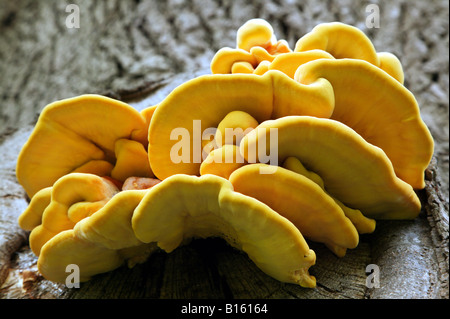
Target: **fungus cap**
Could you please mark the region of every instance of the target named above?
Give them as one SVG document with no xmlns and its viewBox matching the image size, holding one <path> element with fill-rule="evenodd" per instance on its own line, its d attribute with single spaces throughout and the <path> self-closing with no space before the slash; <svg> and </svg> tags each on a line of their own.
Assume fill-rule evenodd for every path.
<svg viewBox="0 0 450 319">
<path fill-rule="evenodd" d="M 116 162 L 110 173 L 110 176 L 115 179 L 121 181 L 125 181 L 129 177 L 133 176 L 146 177 L 154 177 L 154 176 L 151 170 L 147 152 L 145 147 L 139 142 L 127 139 L 118 139 L 115 144 L 115 150 Z"/>
<path fill-rule="evenodd" d="M 258 140 L 264 137 L 267 144 L 266 149 L 271 151 L 271 147 L 277 147 L 278 162 L 282 163 L 287 157 L 297 157 L 307 169 L 319 175 L 323 180 L 325 188 L 331 195 L 346 205 L 359 210 L 367 217 L 382 219 L 409 219 L 414 218 L 419 214 L 421 206 L 420 201 L 411 186 L 397 177 L 389 159 L 381 149 L 367 142 L 351 128 L 335 120 L 317 118 L 305 116 L 290 116 L 278 119 L 266 121 L 244 137 L 241 143 L 241 153 L 249 163 L 259 162 Z M 276 128 L 278 136 L 277 145 L 270 145 L 270 128 Z"/>
<path fill-rule="evenodd" d="M 68 229 L 72 229 L 79 221 L 93 214 L 102 207 L 119 191 L 117 187 L 108 180 L 92 174 L 78 173 L 72 173 L 59 178 L 52 187 L 46 188 L 40 191 L 36 194 L 37 198 L 33 197 L 28 208 L 18 217 L 22 225 L 32 227 L 30 237 L 30 246 L 34 254 L 38 256 L 43 245 L 51 238 L 60 232 Z M 39 225 L 37 218 L 40 214 Z"/>
<path fill-rule="evenodd" d="M 137 111 L 130 106 L 122 102 L 98 95 L 82 95 L 77 97 L 62 100 L 51 103 L 44 108 L 31 135 L 19 154 L 16 170 L 17 178 L 30 197 L 43 188 L 51 186 L 57 179 L 82 167 L 95 170 L 83 172 L 95 173 L 108 171 L 107 163 L 115 164 L 115 142 L 120 139 L 129 139 L 138 142 L 147 147 L 147 128 L 145 120 Z"/>
<path fill-rule="evenodd" d="M 379 64 L 377 53 L 370 39 L 359 29 L 350 25 L 339 22 L 331 22 L 329 23 L 322 23 L 314 27 L 311 31 L 300 38 L 296 43 L 294 48 L 294 52 L 301 52 L 318 49 L 329 52 L 331 54 L 337 59 L 346 58 L 359 59 L 364 60 L 375 65 Z"/>
<path fill-rule="evenodd" d="M 366 61 L 378 67 L 390 75 L 400 83 L 403 84 L 404 80 L 403 68 L 399 59 L 394 54 L 386 52 L 377 53 L 373 44 L 363 31 L 353 26 L 338 22 L 332 22 L 330 23 L 323 23 L 316 26 L 312 30 L 297 41 L 294 52 L 307 52 L 311 50 L 323 50 L 329 53 L 337 59 L 357 59 Z"/>
<path fill-rule="evenodd" d="M 258 121 L 249 114 L 245 112 L 241 111 L 232 111 L 225 116 L 217 126 L 217 130 L 215 134 L 215 140 L 217 145 L 222 146 L 226 144 L 230 144 L 239 145 L 242 138 L 245 134 L 259 125 Z"/>
<path fill-rule="evenodd" d="M 148 152 L 151 169 L 157 178 L 163 179 L 178 173 L 198 175 L 200 164 L 203 160 L 201 139 L 208 128 L 216 128 L 226 115 L 233 111 L 243 111 L 252 116 L 258 123 L 271 118 L 276 118 L 288 115 L 310 115 L 320 117 L 329 117 L 333 111 L 334 103 L 333 89 L 327 80 L 309 85 L 301 85 L 288 77 L 280 71 L 270 71 L 262 76 L 245 74 L 211 75 L 200 76 L 181 85 L 169 94 L 157 107 L 153 115 L 149 130 L 149 145 Z"/>
<path fill-rule="evenodd" d="M 378 53 L 377 53 L 379 61 L 379 68 L 380 68 L 399 82 L 399 83 L 404 84 L 404 76 L 403 67 L 398 57 L 393 54 L 389 52 L 380 52 Z"/>
<path fill-rule="evenodd" d="M 294 79 L 295 73 L 299 66 L 308 62 L 319 59 L 335 59 L 332 55 L 325 51 L 321 50 L 311 50 L 303 52 L 295 52 L 278 55 L 272 62 L 269 67 L 270 70 L 278 70 L 289 76 L 289 77 Z"/>
<path fill-rule="evenodd" d="M 89 280 L 93 275 L 113 270 L 126 262 L 130 267 L 147 259 L 150 254 L 157 250 L 156 244 L 144 244 L 135 237 L 131 224 L 131 220 L 134 210 L 145 194 L 146 190 L 128 190 L 117 193 L 92 214 L 80 220 L 70 229 L 57 232 L 47 232 L 40 236 L 42 248 L 39 253 L 38 268 L 45 278 L 57 282 L 63 282 L 67 276 L 66 265 L 75 264 L 79 267 L 81 282 Z M 43 235 L 48 236 L 43 239 Z"/>
<path fill-rule="evenodd" d="M 354 209 L 345 205 L 340 201 L 336 198 L 332 197 L 336 204 L 340 206 L 344 213 L 347 218 L 349 218 L 359 233 L 362 234 L 372 233 L 375 229 L 376 225 L 376 221 L 374 219 L 368 218 L 363 215 L 360 210 Z M 285 168 L 298 174 L 300 174 L 308 178 L 318 185 L 327 195 L 331 196 L 325 189 L 323 180 L 320 176 L 313 172 L 307 170 L 297 157 L 287 157 L 281 166 Z"/>
<path fill-rule="evenodd" d="M 30 201 L 29 205 L 27 207 L 18 218 L 18 223 L 21 228 L 25 230 L 30 231 L 42 223 L 42 216 L 46 207 L 50 204 L 51 200 L 52 187 L 46 187 L 37 192 Z"/>
<path fill-rule="evenodd" d="M 331 196 L 327 195 L 319 185 L 306 177 L 281 167 L 277 167 L 271 174 L 260 174 L 261 166 L 268 166 L 261 164 L 250 164 L 237 169 L 230 175 L 229 179 L 235 191 L 257 199 L 266 204 L 278 213 L 292 222 L 307 239 L 323 243 L 339 256 L 343 256 L 348 248 L 354 248 L 358 245 L 359 239 L 358 233 L 351 220 L 346 217 L 343 211 Z"/>
<path fill-rule="evenodd" d="M 157 242 L 158 246 L 168 252 L 172 251 L 189 238 L 222 237 L 232 246 L 246 252 L 259 268 L 276 279 L 285 282 L 296 283 L 306 287 L 315 287 L 315 278 L 308 274 L 308 270 L 315 262 L 315 254 L 309 248 L 300 232 L 293 224 L 261 202 L 255 199 L 233 191 L 233 187 L 228 180 L 214 175 L 194 176 L 179 174 L 170 177 L 150 189 L 136 209 L 132 219 L 133 228 L 138 239 L 144 242 Z"/>
<path fill-rule="evenodd" d="M 115 250 L 107 249 L 99 245 L 81 239 L 74 235 L 74 231 L 72 229 L 64 231 L 53 237 L 43 246 L 41 254 L 38 260 L 38 270 L 45 278 L 54 282 L 65 283 L 69 274 L 67 270 L 68 265 L 77 265 L 79 270 L 80 277 L 78 282 L 84 282 L 90 279 L 95 274 L 111 271 L 122 265 L 124 260 Z"/>
<path fill-rule="evenodd" d="M 231 173 L 240 167 L 244 166 L 246 164 L 244 158 L 241 156 L 239 147 L 235 145 L 227 144 L 210 152 L 206 158 L 201 164 L 200 169 L 200 175 L 212 174 L 228 179 Z"/>
<path fill-rule="evenodd" d="M 335 98 L 335 106 L 331 118 L 341 122 L 352 128 L 368 142 L 381 148 L 390 159 L 398 176 L 417 189 L 424 188 L 424 172 L 430 161 L 433 154 L 434 146 L 433 139 L 426 125 L 421 118 L 419 107 L 413 94 L 401 84 L 386 73 L 369 63 L 361 60 L 347 59 L 334 60 L 330 59 L 320 59 L 301 65 L 296 72 L 296 79 L 301 83 L 310 85 L 318 80 L 326 80 L 332 85 Z"/>
<path fill-rule="evenodd" d="M 250 19 L 245 23 L 237 30 L 236 41 L 236 47 L 243 50 L 248 51 L 253 47 L 258 46 L 265 48 L 272 46 L 276 44 L 276 39 L 272 27 L 266 20 L 257 18 L 258 19 Z"/>
<path fill-rule="evenodd" d="M 211 61 L 210 66 L 212 74 L 228 74 L 232 72 L 233 64 L 241 62 L 249 63 L 252 67 L 256 67 L 257 63 L 256 59 L 250 52 L 240 49 L 234 49 L 225 47 L 218 50 Z"/>
</svg>

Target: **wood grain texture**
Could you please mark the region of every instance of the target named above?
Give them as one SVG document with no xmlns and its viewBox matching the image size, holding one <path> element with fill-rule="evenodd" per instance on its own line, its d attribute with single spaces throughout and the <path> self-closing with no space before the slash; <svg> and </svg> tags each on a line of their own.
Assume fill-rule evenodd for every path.
<svg viewBox="0 0 450 319">
<path fill-rule="evenodd" d="M 24 0 L 20 1 L 2 1 L 0 8 L 0 141 L 0 298 L 304 298 L 448 298 L 448 73 L 448 1 L 356 1 L 350 0 L 328 1 L 274 1 L 211 1 L 207 0 L 179 1 L 124 1 L 114 0 L 102 1 L 72 0 L 80 9 L 80 29 L 68 29 L 65 24 L 65 2 L 54 0 L 41 1 Z M 371 38 L 378 51 L 389 51 L 400 57 L 405 69 L 405 86 L 413 92 L 419 103 L 422 115 L 436 142 L 434 161 L 427 171 L 427 187 L 419 193 L 425 208 L 415 221 L 379 222 L 374 234 L 362 236 L 360 245 L 339 260 L 320 245 L 311 243 L 318 256 L 317 264 L 310 270 L 318 279 L 318 288 L 310 290 L 278 282 L 262 273 L 243 253 L 234 250 L 218 239 L 197 240 L 168 254 L 161 252 L 155 254 L 145 263 L 130 269 L 123 267 L 109 273 L 100 275 L 76 290 L 44 280 L 36 270 L 36 259 L 27 246 L 27 234 L 17 226 L 17 217 L 27 205 L 25 193 L 15 179 L 15 162 L 21 147 L 28 137 L 39 113 L 45 105 L 53 101 L 85 93 L 99 93 L 126 101 L 138 109 L 158 103 L 176 86 L 200 74 L 208 73 L 209 62 L 216 51 L 223 46 L 234 46 L 236 29 L 249 18 L 262 17 L 271 23 L 278 38 L 287 40 L 293 48 L 297 39 L 321 22 L 339 21 L 357 26 Z M 365 267 L 372 263 L 379 265 L 381 272 L 381 288 L 366 288 Z M 380 29 L 368 29 L 365 25 L 366 7 L 370 2 L 380 6 Z"/>
</svg>

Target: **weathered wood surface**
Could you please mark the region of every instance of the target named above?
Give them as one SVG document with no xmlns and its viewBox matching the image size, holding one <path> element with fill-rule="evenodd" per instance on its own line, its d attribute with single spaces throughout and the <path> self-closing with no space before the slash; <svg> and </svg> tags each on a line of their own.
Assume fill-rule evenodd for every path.
<svg viewBox="0 0 450 319">
<path fill-rule="evenodd" d="M 380 6 L 380 29 L 367 29 L 365 23 L 367 2 L 353 1 L 186 1 L 71 1 L 81 7 L 80 29 L 66 29 L 65 1 L 1 1 L 0 9 L 0 156 L 0 298 L 355 298 L 448 298 L 448 1 L 371 1 Z M 230 248 L 222 240 L 198 240 L 169 254 L 157 252 L 147 262 L 132 269 L 121 268 L 113 272 L 101 275 L 77 289 L 71 289 L 46 281 L 36 271 L 36 260 L 27 246 L 27 234 L 18 227 L 16 220 L 27 204 L 24 192 L 16 182 L 14 170 L 17 154 L 29 135 L 36 118 L 43 106 L 55 100 L 85 93 L 106 94 L 129 102 L 138 109 L 157 103 L 178 84 L 199 74 L 207 73 L 210 59 L 221 46 L 234 46 L 236 28 L 252 17 L 263 17 L 273 25 L 278 38 L 285 38 L 292 46 L 298 38 L 320 22 L 339 21 L 358 26 L 370 36 L 378 51 L 391 51 L 400 57 L 405 69 L 406 85 L 415 95 L 421 107 L 422 115 L 436 141 L 435 161 L 427 172 L 427 188 L 420 193 L 424 206 L 422 214 L 414 221 L 379 222 L 374 234 L 362 236 L 360 245 L 343 258 L 337 258 L 320 245 L 311 243 L 318 256 L 317 264 L 310 271 L 318 278 L 318 287 L 312 290 L 277 282 L 259 271 L 245 255 Z M 380 288 L 367 289 L 365 268 L 369 263 L 380 266 Z"/>
</svg>

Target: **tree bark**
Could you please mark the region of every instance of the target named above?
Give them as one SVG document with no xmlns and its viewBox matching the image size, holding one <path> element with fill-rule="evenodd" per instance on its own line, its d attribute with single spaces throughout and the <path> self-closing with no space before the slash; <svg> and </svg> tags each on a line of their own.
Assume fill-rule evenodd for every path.
<svg viewBox="0 0 450 319">
<path fill-rule="evenodd" d="M 0 298 L 353 298 L 448 298 L 448 54 L 448 1 L 372 1 L 380 7 L 380 27 L 371 29 L 365 26 L 367 3 L 349 0 L 329 1 L 226 1 L 144 1 L 101 1 L 73 0 L 80 9 L 80 28 L 66 27 L 66 3 L 55 0 L 39 1 L 24 0 L 20 1 L 2 1 L 0 8 L 0 145 Z M 434 159 L 427 172 L 427 187 L 419 193 L 424 206 L 421 215 L 413 221 L 378 222 L 375 233 L 362 236 L 359 246 L 342 258 L 337 258 L 321 245 L 309 243 L 318 255 L 317 264 L 310 270 L 318 279 L 317 289 L 307 289 L 279 282 L 262 273 L 244 254 L 231 248 L 219 239 L 197 240 L 168 254 L 159 251 L 146 262 L 131 269 L 125 267 L 100 275 L 76 289 L 52 283 L 41 277 L 36 268 L 36 258 L 29 250 L 26 233 L 17 226 L 17 218 L 28 204 L 25 193 L 15 179 L 15 162 L 20 149 L 27 139 L 40 112 L 45 105 L 56 100 L 87 93 L 104 94 L 127 102 L 139 110 L 158 103 L 176 86 L 198 75 L 209 73 L 209 63 L 216 51 L 225 46 L 234 47 L 236 30 L 247 20 L 256 17 L 264 18 L 272 24 L 278 39 L 286 39 L 293 48 L 297 39 L 321 22 L 339 21 L 357 26 L 370 37 L 378 51 L 390 51 L 401 59 L 405 72 L 405 85 L 416 97 L 421 108 L 421 113 L 436 142 Z M 375 264 L 380 268 L 380 288 L 367 288 L 366 265 Z"/>
</svg>

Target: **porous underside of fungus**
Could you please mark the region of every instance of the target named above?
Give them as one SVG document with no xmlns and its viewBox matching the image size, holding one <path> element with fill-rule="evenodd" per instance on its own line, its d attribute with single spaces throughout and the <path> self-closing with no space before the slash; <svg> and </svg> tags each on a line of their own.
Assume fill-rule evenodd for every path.
<svg viewBox="0 0 450 319">
<path fill-rule="evenodd" d="M 322 243 L 340 258 L 358 245 L 359 235 L 374 232 L 377 219 L 411 219 L 417 216 L 421 208 L 415 189 L 424 188 L 424 172 L 433 154 L 433 138 L 422 120 L 416 98 L 404 85 L 403 69 L 399 58 L 388 52 L 377 52 L 368 37 L 355 27 L 340 23 L 322 23 L 299 39 L 293 51 L 286 41 L 277 39 L 269 22 L 252 18 L 237 31 L 236 48 L 221 48 L 211 60 L 211 73 L 188 81 L 175 89 L 160 103 L 138 112 L 125 103 L 96 95 L 85 95 L 52 103 L 44 109 L 17 162 L 17 178 L 31 199 L 29 206 L 18 219 L 19 225 L 30 232 L 30 247 L 38 257 L 38 270 L 50 281 L 65 282 L 67 264 L 77 264 L 80 269 L 80 281 L 85 281 L 100 273 L 110 271 L 126 263 L 130 266 L 144 261 L 159 248 L 169 253 L 193 238 L 221 237 L 233 247 L 245 252 L 260 269 L 277 280 L 315 288 L 316 280 L 307 272 L 317 258 L 307 244 L 308 240 Z"/>
</svg>

